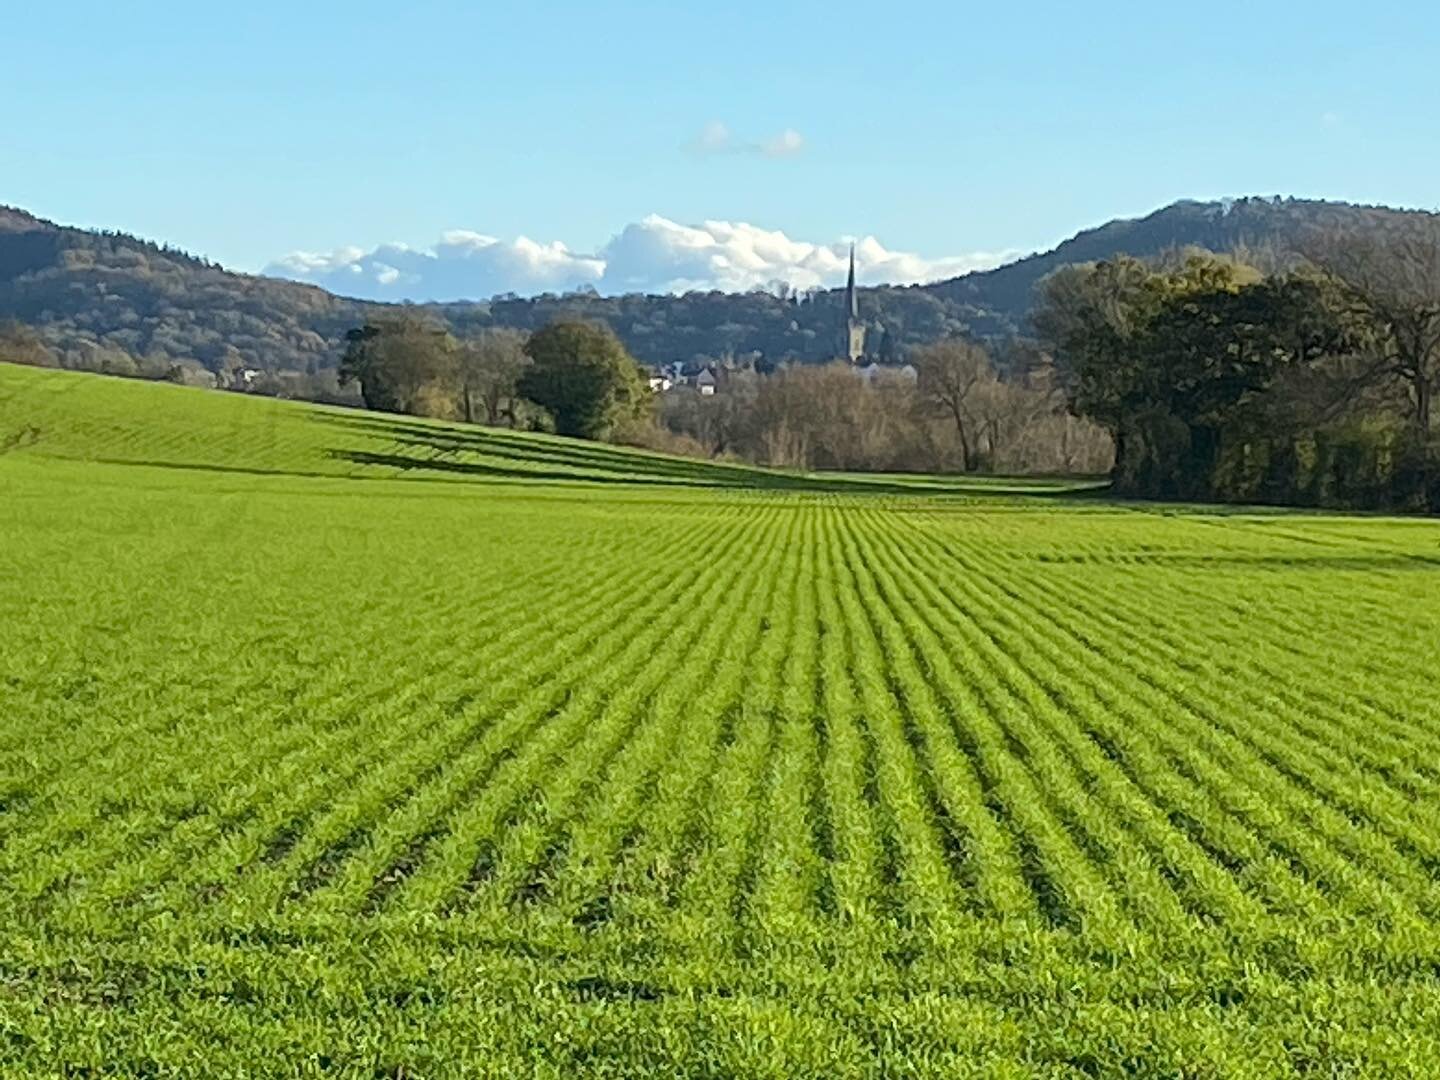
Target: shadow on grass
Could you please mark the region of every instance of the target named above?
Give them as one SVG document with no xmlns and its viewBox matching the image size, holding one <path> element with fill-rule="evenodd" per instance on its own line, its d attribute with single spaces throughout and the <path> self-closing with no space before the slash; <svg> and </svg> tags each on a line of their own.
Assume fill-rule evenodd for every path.
<svg viewBox="0 0 1440 1080">
<path fill-rule="evenodd" d="M 236 466 L 215 463 L 96 457 L 81 459 L 98 464 L 149 468 L 189 472 L 210 472 L 223 474 L 262 477 L 294 477 L 314 479 L 342 480 L 347 478 L 342 474 L 313 470 Z"/>
<path fill-rule="evenodd" d="M 1421 554 L 1379 553 L 1368 555 L 1208 555 L 1151 553 L 1117 554 L 1038 555 L 1034 561 L 1049 564 L 1119 566 L 1127 567 L 1156 566 L 1190 569 L 1203 569 L 1285 571 L 1371 571 L 1440 572 L 1440 558 Z"/>
<path fill-rule="evenodd" d="M 645 485 L 671 487 L 738 487 L 733 484 L 721 485 L 677 478 L 661 478 L 636 474 L 624 475 L 565 472 L 552 469 L 519 468 L 442 458 L 422 458 L 393 453 L 384 453 L 355 450 L 331 450 L 326 452 L 330 458 L 360 465 L 393 468 L 405 471 L 435 472 L 486 479 L 520 479 L 541 482 L 560 481 L 587 484 L 622 485 Z"/>
<path fill-rule="evenodd" d="M 390 441 L 403 450 L 381 452 L 336 447 L 327 456 L 357 464 L 395 468 L 404 471 L 432 471 L 476 477 L 588 483 L 785 491 L 831 494 L 875 494 L 901 497 L 982 495 L 1069 498 L 1092 495 L 1092 488 L 1031 488 L 976 479 L 898 481 L 880 478 L 801 475 L 718 462 L 674 458 L 586 443 L 556 443 L 496 429 L 434 427 L 399 418 L 321 415 L 319 421 Z M 489 462 L 460 459 L 457 455 L 474 455 L 493 460 Z M 415 455 L 403 452 L 413 447 Z"/>
</svg>

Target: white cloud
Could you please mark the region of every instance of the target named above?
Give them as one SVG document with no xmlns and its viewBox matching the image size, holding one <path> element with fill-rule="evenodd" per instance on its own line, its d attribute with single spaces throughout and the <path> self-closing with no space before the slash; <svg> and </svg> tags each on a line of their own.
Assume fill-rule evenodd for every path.
<svg viewBox="0 0 1440 1080">
<path fill-rule="evenodd" d="M 280 258 L 261 271 L 268 275 L 310 282 L 347 295 L 377 299 L 442 300 L 483 297 L 511 291 L 530 294 L 548 291 L 564 291 L 598 283 L 604 271 L 604 260 L 574 253 L 558 242 L 543 245 L 523 236 L 508 242 L 473 232 L 457 230 L 444 233 L 432 249 L 415 249 L 402 244 L 387 244 L 368 252 L 358 247 L 345 247 L 328 254 L 296 252 Z"/>
<path fill-rule="evenodd" d="M 843 285 L 848 268 L 849 242 L 818 244 L 791 238 L 783 232 L 740 222 L 710 221 L 688 226 L 654 214 L 627 226 L 595 254 L 578 254 L 559 242 L 544 244 L 522 237 L 510 242 L 469 231 L 447 231 L 430 250 L 389 243 L 370 251 L 348 246 L 328 255 L 298 252 L 278 260 L 263 270 L 266 274 L 311 282 L 347 295 L 384 300 L 433 300 L 482 299 L 507 291 L 530 295 L 548 291 L 561 292 L 589 285 L 608 295 L 635 292 L 669 293 L 713 289 L 741 291 L 783 281 L 798 289 Z M 863 284 L 907 284 L 938 280 L 997 265 L 1015 253 L 978 253 L 936 258 L 887 249 L 873 236 L 856 241 L 857 276 Z"/>
</svg>

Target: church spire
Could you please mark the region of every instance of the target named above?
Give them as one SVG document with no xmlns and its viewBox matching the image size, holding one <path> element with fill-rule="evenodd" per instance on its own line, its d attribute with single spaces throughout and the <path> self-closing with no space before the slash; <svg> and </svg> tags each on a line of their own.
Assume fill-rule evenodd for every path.
<svg viewBox="0 0 1440 1080">
<path fill-rule="evenodd" d="M 850 249 L 849 271 L 846 294 L 846 306 L 849 319 L 853 320 L 858 319 L 858 300 L 856 292 L 855 269 L 855 247 L 852 241 Z"/>
<path fill-rule="evenodd" d="M 841 341 L 844 356 L 853 364 L 858 364 L 864 359 L 866 330 L 865 326 L 860 320 L 858 310 L 858 297 L 855 278 L 855 250 L 852 242 L 845 301 L 846 309 L 845 324 L 842 330 Z"/>
</svg>

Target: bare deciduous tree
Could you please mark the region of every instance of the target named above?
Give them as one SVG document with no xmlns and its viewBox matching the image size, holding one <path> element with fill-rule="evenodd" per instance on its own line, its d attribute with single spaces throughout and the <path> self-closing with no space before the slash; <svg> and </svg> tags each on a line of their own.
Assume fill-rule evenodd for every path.
<svg viewBox="0 0 1440 1080">
<path fill-rule="evenodd" d="M 982 420 L 977 407 L 982 398 L 991 394 L 998 380 L 988 353 L 981 345 L 960 339 L 949 339 L 917 350 L 911 360 L 918 373 L 918 389 L 921 395 L 936 405 L 953 421 L 961 451 L 962 471 L 972 471 L 980 466 L 977 451 Z"/>
<path fill-rule="evenodd" d="M 961 446 L 953 416 L 920 392 L 917 381 L 898 369 L 880 370 L 863 377 L 849 364 L 797 365 L 771 375 L 731 376 L 712 397 L 684 387 L 662 396 L 663 423 L 672 431 L 698 441 L 709 453 L 730 455 L 774 466 L 871 471 L 939 472 L 973 470 L 983 467 L 1017 473 L 1104 472 L 1113 460 L 1112 444 L 1104 430 L 1090 421 L 1067 414 L 1047 372 L 1029 371 L 1024 378 L 1001 380 L 990 371 L 966 394 L 962 416 L 967 446 Z"/>
<path fill-rule="evenodd" d="M 461 343 L 458 354 L 461 411 L 464 419 L 472 423 L 479 421 L 493 426 L 513 419 L 513 404 L 519 379 L 529 361 L 524 351 L 525 335 L 518 331 L 506 329 L 487 329 Z M 476 405 L 483 407 L 483 418 L 477 410 Z"/>
<path fill-rule="evenodd" d="M 1410 392 L 1416 427 L 1427 436 L 1432 429 L 1434 396 L 1440 379 L 1440 214 L 1409 216 L 1402 225 L 1319 232 L 1306 244 L 1308 257 L 1347 288 L 1357 313 L 1371 323 L 1375 332 L 1375 371 L 1400 378 Z"/>
</svg>

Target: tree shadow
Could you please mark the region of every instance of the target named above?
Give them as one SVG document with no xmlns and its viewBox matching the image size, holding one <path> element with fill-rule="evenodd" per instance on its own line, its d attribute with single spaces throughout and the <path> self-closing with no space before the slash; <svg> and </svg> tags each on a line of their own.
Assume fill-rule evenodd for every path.
<svg viewBox="0 0 1440 1080">
<path fill-rule="evenodd" d="M 1043 554 L 1033 557 L 1036 562 L 1061 565 L 1093 565 L 1127 567 L 1159 566 L 1184 569 L 1286 571 L 1361 571 L 1440 572 L 1440 557 L 1403 553 L 1378 553 L 1362 555 L 1204 555 L 1184 553 L 1122 552 L 1099 554 Z"/>
<path fill-rule="evenodd" d="M 421 458 L 400 454 L 341 449 L 327 450 L 328 457 L 360 465 L 393 468 L 405 471 L 437 472 L 488 479 L 521 480 L 613 485 L 641 485 L 675 487 L 715 487 L 719 485 L 674 478 L 658 478 L 654 476 L 585 474 L 548 469 L 518 468 L 445 458 Z"/>
<path fill-rule="evenodd" d="M 603 444 L 559 444 L 500 430 L 434 427 L 405 420 L 324 415 L 317 419 L 414 448 L 441 454 L 473 454 L 518 462 L 542 462 L 557 466 L 611 473 L 619 476 L 684 482 L 690 485 L 752 487 L 798 479 L 727 464 L 664 457 L 613 448 Z M 580 480 L 595 479 L 590 475 L 562 473 L 555 478 Z M 516 470 L 540 476 L 547 475 L 542 470 Z M 416 459 L 420 466 L 430 465 L 435 459 Z"/>
<path fill-rule="evenodd" d="M 170 461 L 127 458 L 96 457 L 83 459 L 98 464 L 161 469 L 185 472 L 209 472 L 233 475 L 265 477 L 294 477 L 311 479 L 346 480 L 343 475 L 317 470 L 289 469 L 248 466 L 240 466 L 188 461 Z"/>
<path fill-rule="evenodd" d="M 328 449 L 328 456 L 358 464 L 396 468 L 408 472 L 427 470 L 480 477 L 592 483 L 806 492 L 825 494 L 870 494 L 907 497 L 973 497 L 977 495 L 1072 498 L 1089 492 L 1085 489 L 1049 489 L 999 488 L 992 482 L 904 482 L 881 478 L 827 477 L 787 473 L 720 462 L 674 458 L 600 444 L 555 442 L 502 430 L 433 426 L 402 418 L 321 414 L 317 421 L 385 440 L 418 453 L 365 451 L 351 448 Z M 499 464 L 462 459 L 457 455 L 477 455 Z"/>
</svg>

